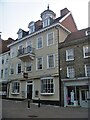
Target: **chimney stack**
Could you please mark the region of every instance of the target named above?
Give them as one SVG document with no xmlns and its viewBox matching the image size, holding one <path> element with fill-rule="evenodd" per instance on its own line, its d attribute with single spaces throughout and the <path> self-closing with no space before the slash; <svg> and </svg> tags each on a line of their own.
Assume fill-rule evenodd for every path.
<svg viewBox="0 0 90 120">
<path fill-rule="evenodd" d="M 69 13 L 70 12 L 67 8 L 63 8 L 65 9 L 60 10 L 60 15 L 63 16 Z"/>
</svg>

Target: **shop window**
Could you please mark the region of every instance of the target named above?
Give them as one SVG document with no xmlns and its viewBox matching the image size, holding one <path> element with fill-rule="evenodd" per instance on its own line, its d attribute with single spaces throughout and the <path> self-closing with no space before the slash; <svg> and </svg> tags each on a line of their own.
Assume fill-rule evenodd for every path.
<svg viewBox="0 0 90 120">
<path fill-rule="evenodd" d="M 53 94 L 54 92 L 54 81 L 52 77 L 48 77 L 50 78 L 45 78 L 41 79 L 41 93 L 44 94 Z"/>
<path fill-rule="evenodd" d="M 20 91 L 20 83 L 15 81 L 16 82 L 12 82 L 12 93 L 19 93 Z"/>
</svg>

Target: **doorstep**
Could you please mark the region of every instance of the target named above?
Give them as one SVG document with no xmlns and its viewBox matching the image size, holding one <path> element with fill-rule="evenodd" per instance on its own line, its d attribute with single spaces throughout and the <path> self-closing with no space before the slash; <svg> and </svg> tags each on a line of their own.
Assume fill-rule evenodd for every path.
<svg viewBox="0 0 90 120">
<path fill-rule="evenodd" d="M 68 105 L 65 107 L 72 107 L 77 108 L 82 106 L 79 105 L 76 106 L 72 105 Z"/>
</svg>

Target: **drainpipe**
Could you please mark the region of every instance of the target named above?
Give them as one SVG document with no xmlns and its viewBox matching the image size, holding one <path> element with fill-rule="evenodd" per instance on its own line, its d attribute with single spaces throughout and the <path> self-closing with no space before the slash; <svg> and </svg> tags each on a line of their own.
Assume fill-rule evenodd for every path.
<svg viewBox="0 0 90 120">
<path fill-rule="evenodd" d="M 59 43 L 59 32 L 60 26 L 58 24 L 55 28 L 57 29 L 58 39 L 57 37 L 58 41 L 58 66 L 59 78 L 59 106 L 61 106 L 61 79 L 60 66 L 60 56 Z"/>
</svg>

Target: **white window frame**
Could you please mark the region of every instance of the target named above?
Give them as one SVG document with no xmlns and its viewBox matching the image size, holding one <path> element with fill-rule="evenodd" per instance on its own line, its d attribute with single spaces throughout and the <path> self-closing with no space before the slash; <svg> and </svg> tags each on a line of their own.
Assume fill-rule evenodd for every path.
<svg viewBox="0 0 90 120">
<path fill-rule="evenodd" d="M 16 57 L 16 47 L 14 47 L 10 49 L 10 54 L 11 58 L 12 58 Z"/>
<path fill-rule="evenodd" d="M 14 73 L 14 65 L 13 64 L 11 65 L 10 66 L 10 75 L 13 75 Z M 13 71 L 13 73 L 11 73 L 12 69 Z"/>
<path fill-rule="evenodd" d="M 55 54 L 49 54 L 48 56 L 47 54 L 47 69 L 55 68 Z M 53 63 L 54 63 L 53 67 L 49 67 L 49 56 L 52 56 L 53 55 Z"/>
<path fill-rule="evenodd" d="M 50 18 L 47 18 L 43 20 L 43 27 L 45 27 L 50 25 Z"/>
<path fill-rule="evenodd" d="M 22 50 L 23 48 L 23 44 L 19 44 L 18 47 L 18 51 L 22 45 Z"/>
<path fill-rule="evenodd" d="M 29 34 L 33 33 L 34 31 L 35 33 L 35 27 L 34 23 L 30 25 L 29 28 Z"/>
<path fill-rule="evenodd" d="M 47 46 L 50 46 L 54 44 L 54 32 L 51 32 L 47 34 Z M 53 40 L 52 44 L 49 44 L 48 38 L 49 34 L 53 34 Z"/>
<path fill-rule="evenodd" d="M 26 44 L 26 49 L 27 53 L 29 52 L 33 52 L 32 51 L 33 46 L 32 41 L 27 41 Z M 28 47 L 29 47 L 29 48 L 28 49 Z"/>
<path fill-rule="evenodd" d="M 11 58 L 15 57 L 14 56 L 14 50 L 15 49 L 11 48 L 10 53 Z"/>
<path fill-rule="evenodd" d="M 32 70 L 32 62 L 30 60 L 29 62 L 25 62 L 25 71 L 27 72 L 31 72 Z M 28 67 L 31 67 L 31 70 L 27 70 Z"/>
<path fill-rule="evenodd" d="M 8 78 L 8 68 L 6 66 L 5 71 L 5 78 Z"/>
<path fill-rule="evenodd" d="M 38 71 L 39 70 L 43 70 L 43 57 L 39 57 L 37 58 L 36 59 L 36 70 Z M 38 59 L 41 58 L 42 60 L 42 69 L 38 69 Z"/>
<path fill-rule="evenodd" d="M 4 71 L 5 70 L 1 69 L 1 79 L 3 79 L 4 75 Z"/>
<path fill-rule="evenodd" d="M 23 48 L 24 48 L 23 44 L 19 44 L 18 47 L 18 51 L 19 53 L 21 49 L 21 53 L 23 53 Z M 20 47 L 21 47 L 21 48 L 20 49 Z"/>
<path fill-rule="evenodd" d="M 22 37 L 22 32 L 19 32 L 18 35 L 18 39 L 21 39 Z"/>
<path fill-rule="evenodd" d="M 21 85 L 19 81 L 13 81 L 11 85 L 11 94 L 20 94 L 20 87 Z M 14 93 L 13 89 L 13 85 L 14 83 L 18 83 L 19 85 L 19 91 L 16 90 Z"/>
<path fill-rule="evenodd" d="M 55 87 L 54 78 L 52 77 L 48 77 L 44 78 L 41 78 L 41 93 L 39 94 L 44 95 L 51 95 L 55 94 Z M 44 81 L 47 80 L 45 81 L 51 80 L 53 80 L 53 92 L 50 92 L 50 90 L 48 92 L 48 87 L 45 89 L 47 89 L 44 93 L 44 88 L 42 88 L 42 80 Z M 50 82 L 50 88 L 51 90 L 51 81 Z M 49 83 L 47 82 L 44 84 L 48 83 L 47 85 L 47 87 Z M 46 86 L 45 85 L 45 87 L 46 87 Z M 46 91 L 47 91 L 47 92 L 46 93 Z"/>
<path fill-rule="evenodd" d="M 3 55 L 2 60 L 2 64 L 5 64 L 5 57 Z"/>
<path fill-rule="evenodd" d="M 9 59 L 9 54 L 7 54 L 6 53 L 5 58 L 6 63 L 8 63 Z"/>
<path fill-rule="evenodd" d="M 75 78 L 75 70 L 73 66 L 69 66 L 67 67 L 67 77 L 71 79 L 71 78 Z M 70 76 L 70 74 L 73 74 L 73 73 L 71 73 L 69 72 L 69 68 L 72 67 L 74 71 L 74 74 L 73 77 L 72 76 Z M 69 74 L 70 73 L 70 74 Z"/>
<path fill-rule="evenodd" d="M 22 73 L 22 64 L 21 63 L 17 63 L 16 68 L 16 74 L 22 74 L 20 73 Z M 19 73 L 18 72 L 18 65 L 21 64 L 21 72 Z"/>
<path fill-rule="evenodd" d="M 90 35 L 90 30 L 86 30 L 88 31 L 85 31 L 86 36 Z"/>
<path fill-rule="evenodd" d="M 21 30 L 20 28 L 17 34 L 18 34 L 18 39 L 21 39 L 23 34 L 22 28 Z"/>
<path fill-rule="evenodd" d="M 87 45 L 85 46 L 83 46 L 83 52 L 84 58 L 86 58 L 90 57 L 90 55 L 88 56 L 85 55 L 86 51 L 85 52 L 86 46 L 89 50 L 90 48 L 90 44 L 89 46 Z"/>
<path fill-rule="evenodd" d="M 66 61 L 70 61 L 74 60 L 74 49 L 70 48 L 72 49 L 67 49 L 66 52 Z M 68 57 L 70 56 L 73 57 L 69 59 Z M 72 51 L 72 52 L 71 53 L 71 51 Z"/>
<path fill-rule="evenodd" d="M 89 65 L 90 67 L 90 64 L 85 64 L 85 76 L 88 77 L 90 77 L 90 76 L 88 76 L 87 71 L 87 65 Z"/>
<path fill-rule="evenodd" d="M 43 47 L 43 37 L 41 36 L 37 38 L 36 47 L 36 49 L 42 49 Z M 42 47 L 40 47 L 38 46 L 39 40 L 40 37 L 42 42 Z"/>
<path fill-rule="evenodd" d="M 32 41 L 31 40 L 26 42 L 26 47 L 31 46 L 32 48 Z"/>
</svg>

